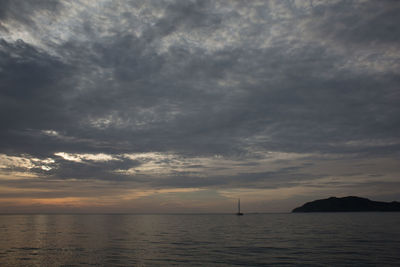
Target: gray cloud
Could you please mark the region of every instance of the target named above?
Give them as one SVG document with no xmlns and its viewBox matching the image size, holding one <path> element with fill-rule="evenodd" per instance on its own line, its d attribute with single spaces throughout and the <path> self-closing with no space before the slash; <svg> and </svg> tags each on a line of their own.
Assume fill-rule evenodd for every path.
<svg viewBox="0 0 400 267">
<path fill-rule="evenodd" d="M 59 10 L 62 6 L 60 2 L 48 0 L 44 0 L 34 1 L 30 0 L 26 1 L 21 1 L 3 0 L 0 4 L 0 21 L 7 21 L 14 20 L 26 26 L 33 27 L 40 27 L 40 25 L 36 25 L 32 19 L 35 13 L 43 13 L 47 16 L 57 15 Z M 5 28 L 9 31 L 11 31 L 15 29 L 9 29 Z"/>
<path fill-rule="evenodd" d="M 246 172 L 228 179 L 213 175 L 202 179 L 194 177 L 208 168 L 203 162 L 191 162 L 186 169 L 176 170 L 173 175 L 164 180 L 154 173 L 152 183 L 135 174 L 123 174 L 115 172 L 141 166 L 141 162 L 120 157 L 125 153 L 144 153 L 149 152 L 172 153 L 186 159 L 218 156 L 239 161 L 236 166 L 260 168 L 258 153 L 279 152 L 316 155 L 315 161 L 322 161 L 321 154 L 333 154 L 343 159 L 356 156 L 361 160 L 377 156 L 396 157 L 400 147 L 399 75 L 396 68 L 399 64 L 398 40 L 399 20 L 395 15 L 400 7 L 396 1 L 349 2 L 345 1 L 300 3 L 284 2 L 258 2 L 246 3 L 223 1 L 173 1 L 169 4 L 156 1 L 107 2 L 99 9 L 90 8 L 90 1 L 83 11 L 79 2 L 35 1 L 3 1 L 0 8 L 0 154 L 55 159 L 52 171 L 36 170 L 43 177 L 67 179 L 131 180 L 158 187 L 271 187 L 287 186 L 297 180 L 323 178 L 322 174 L 304 173 L 297 163 L 268 172 L 265 168 L 254 174 Z M 75 153 L 105 153 L 118 157 L 120 161 L 98 162 L 72 162 L 53 155 L 58 152 Z M 169 167 L 172 163 L 162 161 L 155 164 Z M 277 181 L 270 186 L 266 185 L 269 178 Z M 72 12 L 78 14 L 72 21 Z"/>
<path fill-rule="evenodd" d="M 350 3 L 344 1 L 340 1 L 327 5 L 323 5 L 319 6 L 313 10 L 313 14 L 318 20 L 319 24 L 316 28 L 322 36 L 330 36 L 338 40 L 346 43 L 350 42 L 354 42 L 361 45 L 371 45 L 375 43 L 392 43 L 398 46 L 400 26 L 399 28 L 399 17 L 395 14 L 399 13 L 400 5 L 397 1 L 385 0 L 378 3 L 371 1 L 363 3 L 356 2 Z"/>
</svg>

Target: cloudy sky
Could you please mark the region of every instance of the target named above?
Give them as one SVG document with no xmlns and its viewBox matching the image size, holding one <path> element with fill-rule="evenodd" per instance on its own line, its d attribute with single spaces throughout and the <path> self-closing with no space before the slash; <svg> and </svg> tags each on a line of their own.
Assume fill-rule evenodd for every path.
<svg viewBox="0 0 400 267">
<path fill-rule="evenodd" d="M 355 195 L 385 201 L 400 200 L 400 1 L 204 1 L 108 1 L 1 0 L 0 5 L 0 212 L 235 212 L 237 197 L 241 198 L 244 212 L 286 212 L 306 201 L 333 196 Z"/>
</svg>

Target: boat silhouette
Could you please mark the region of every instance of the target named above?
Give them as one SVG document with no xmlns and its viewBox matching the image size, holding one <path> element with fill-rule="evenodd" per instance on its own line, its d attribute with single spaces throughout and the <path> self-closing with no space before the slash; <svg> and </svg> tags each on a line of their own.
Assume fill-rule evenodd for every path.
<svg viewBox="0 0 400 267">
<path fill-rule="evenodd" d="M 238 216 L 242 216 L 245 214 L 241 213 L 240 206 L 240 197 L 238 200 L 238 212 L 235 214 Z"/>
</svg>

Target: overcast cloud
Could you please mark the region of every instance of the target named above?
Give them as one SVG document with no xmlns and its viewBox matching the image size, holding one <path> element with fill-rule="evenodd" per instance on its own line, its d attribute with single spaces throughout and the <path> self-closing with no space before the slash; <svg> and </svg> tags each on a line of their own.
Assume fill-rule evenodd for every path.
<svg viewBox="0 0 400 267">
<path fill-rule="evenodd" d="M 305 200 L 334 195 L 339 196 L 350 194 L 385 200 L 400 200 L 400 16 L 400 1 L 169 1 L 10 1 L 0 1 L 0 211 L 7 212 L 32 207 L 39 211 L 56 209 L 121 211 L 227 211 L 235 197 L 242 197 L 249 211 L 286 211 Z"/>
</svg>

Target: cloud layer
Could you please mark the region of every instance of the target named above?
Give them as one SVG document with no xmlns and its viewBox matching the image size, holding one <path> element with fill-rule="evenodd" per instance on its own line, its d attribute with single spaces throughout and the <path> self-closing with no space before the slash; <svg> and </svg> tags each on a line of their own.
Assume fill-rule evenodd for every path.
<svg viewBox="0 0 400 267">
<path fill-rule="evenodd" d="M 30 188 L 33 192 L 57 181 L 63 184 L 91 181 L 100 185 L 88 195 L 111 195 L 118 199 L 125 192 L 116 193 L 114 189 L 121 187 L 146 192 L 153 190 L 199 189 L 218 195 L 216 202 L 246 193 L 239 190 L 290 190 L 287 199 L 307 195 L 313 186 L 331 194 L 357 193 L 357 189 L 341 190 L 355 184 L 366 195 L 380 195 L 373 192 L 373 186 L 379 185 L 384 189 L 381 197 L 400 196 L 400 191 L 392 192 L 392 183 L 398 181 L 399 168 L 395 166 L 400 154 L 400 75 L 399 18 L 400 4 L 394 1 L 253 1 L 249 3 L 233 1 L 1 1 L 0 13 L 0 156 L 2 195 L 8 199 L 10 191 L 23 192 L 19 179 L 40 179 L 40 185 Z M 65 197 L 75 195 L 69 188 L 59 195 Z M 260 192 L 257 201 L 265 201 L 265 191 Z M 182 198 L 181 193 L 174 192 L 176 200 Z M 193 198 L 202 194 L 192 190 Z"/>
</svg>

